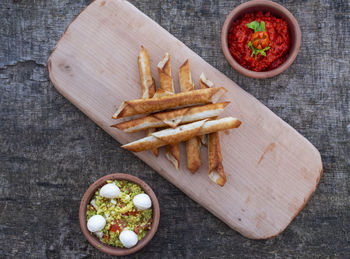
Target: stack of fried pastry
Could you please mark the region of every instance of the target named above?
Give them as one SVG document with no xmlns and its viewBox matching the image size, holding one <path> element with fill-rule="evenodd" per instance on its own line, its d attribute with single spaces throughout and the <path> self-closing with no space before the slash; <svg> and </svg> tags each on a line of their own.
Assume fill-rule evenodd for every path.
<svg viewBox="0 0 350 259">
<path fill-rule="evenodd" d="M 199 169 L 202 163 L 200 155 L 200 147 L 202 142 L 208 149 L 209 177 L 217 184 L 223 187 L 226 182 L 226 176 L 223 167 L 219 136 L 219 131 L 239 127 L 242 122 L 233 117 L 217 118 L 230 102 L 217 102 L 228 91 L 223 87 L 214 87 L 213 83 L 207 79 L 202 72 L 200 79 L 201 89 L 195 90 L 190 71 L 188 59 L 179 67 L 179 80 L 181 93 L 175 93 L 171 69 L 170 56 L 167 52 L 158 65 L 159 87 L 156 91 L 155 81 L 151 74 L 150 59 L 145 47 L 141 46 L 141 51 L 138 57 L 138 63 L 142 94 L 142 98 L 123 102 L 112 117 L 116 119 L 137 115 L 144 115 L 146 116 L 111 125 L 125 132 L 132 132 L 146 131 L 146 137 L 121 146 L 129 151 L 138 152 L 150 150 L 158 157 L 158 147 L 165 146 L 165 153 L 167 158 L 177 170 L 180 166 L 180 158 L 179 143 L 185 141 L 187 157 L 187 167 L 193 174 Z"/>
</svg>

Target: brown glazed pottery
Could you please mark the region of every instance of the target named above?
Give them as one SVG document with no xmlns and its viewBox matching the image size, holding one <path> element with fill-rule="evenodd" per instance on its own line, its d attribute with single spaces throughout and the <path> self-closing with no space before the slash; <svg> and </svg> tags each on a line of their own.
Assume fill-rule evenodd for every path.
<svg viewBox="0 0 350 259">
<path fill-rule="evenodd" d="M 256 78 L 267 78 L 272 77 L 281 73 L 287 69 L 291 65 L 295 59 L 299 51 L 301 42 L 301 33 L 299 25 L 295 18 L 287 9 L 280 5 L 274 2 L 266 0 L 253 0 L 244 3 L 236 7 L 228 16 L 225 21 L 222 29 L 221 38 L 221 43 L 223 52 L 225 57 L 232 67 L 242 74 L 249 77 Z M 284 19 L 288 24 L 291 42 L 290 48 L 289 55 L 285 62 L 275 69 L 269 71 L 259 72 L 252 71 L 245 68 L 238 63 L 232 56 L 229 51 L 228 45 L 227 38 L 228 33 L 233 21 L 241 17 L 246 13 L 254 12 L 256 11 L 269 12 L 276 17 Z"/>
<path fill-rule="evenodd" d="M 105 176 L 99 179 L 90 186 L 85 193 L 82 199 L 80 204 L 79 215 L 80 226 L 84 235 L 90 243 L 96 248 L 105 253 L 112 255 L 123 256 L 131 254 L 136 252 L 143 248 L 153 237 L 157 230 L 159 224 L 160 214 L 159 204 L 157 199 L 155 195 L 150 186 L 140 179 L 138 177 L 127 174 L 119 173 L 113 173 Z M 153 213 L 153 217 L 151 229 L 147 233 L 134 247 L 130 248 L 125 248 L 113 247 L 103 243 L 94 235 L 90 233 L 87 227 L 86 215 L 87 207 L 98 188 L 99 188 L 106 184 L 106 180 L 126 180 L 134 183 L 138 185 L 142 188 L 144 192 L 150 196 L 152 203 Z"/>
</svg>

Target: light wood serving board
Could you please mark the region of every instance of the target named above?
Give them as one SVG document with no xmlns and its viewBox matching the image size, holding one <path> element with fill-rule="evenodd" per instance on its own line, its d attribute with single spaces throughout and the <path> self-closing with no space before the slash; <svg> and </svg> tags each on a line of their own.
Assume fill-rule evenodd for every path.
<svg viewBox="0 0 350 259">
<path fill-rule="evenodd" d="M 315 190 L 322 174 L 322 164 L 319 152 L 311 143 L 252 96 L 243 90 L 223 74 L 217 70 L 156 23 L 128 2 L 121 0 L 95 0 L 71 24 L 60 39 L 48 61 L 48 66 L 50 78 L 58 91 L 120 143 L 124 144 L 144 136 L 144 133 L 127 134 L 109 126 L 117 122 L 110 117 L 122 101 L 139 98 L 141 94 L 137 63 L 137 56 L 143 44 L 150 54 L 153 75 L 159 85 L 156 66 L 166 51 L 171 54 L 174 82 L 179 92 L 177 68 L 189 57 L 193 81 L 198 89 L 200 72 L 205 72 L 206 76 L 218 86 L 223 86 L 229 90 L 222 100 L 232 101 L 222 116 L 234 116 L 243 122 L 240 128 L 231 130 L 229 134 L 221 133 L 221 141 L 223 161 L 228 181 L 224 187 L 219 187 L 208 178 L 208 167 L 205 149 L 202 149 L 203 167 L 193 176 L 186 168 L 186 155 L 182 152 L 181 170 L 176 171 L 162 153 L 158 158 L 148 151 L 135 154 L 165 178 L 232 228 L 249 238 L 262 239 L 273 237 L 281 233 L 305 205 Z"/>
</svg>

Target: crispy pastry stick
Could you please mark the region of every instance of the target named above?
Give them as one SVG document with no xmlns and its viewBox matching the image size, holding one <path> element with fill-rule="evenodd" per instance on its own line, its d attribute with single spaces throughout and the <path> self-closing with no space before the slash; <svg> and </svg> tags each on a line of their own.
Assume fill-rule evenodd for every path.
<svg viewBox="0 0 350 259">
<path fill-rule="evenodd" d="M 226 117 L 221 119 L 211 120 L 204 120 L 188 124 L 182 125 L 176 128 L 167 129 L 153 133 L 152 135 L 135 141 L 128 144 L 121 146 L 130 151 L 139 152 L 171 144 L 182 142 L 194 137 L 219 131 L 239 127 L 241 123 L 238 119 L 231 117 Z"/>
<path fill-rule="evenodd" d="M 204 73 L 201 73 L 200 78 L 200 84 L 202 89 L 208 88 L 212 88 L 214 87 L 214 83 L 209 80 L 205 77 Z"/>
<path fill-rule="evenodd" d="M 201 104 L 213 103 L 217 103 L 223 94 L 228 91 L 223 87 L 216 87 L 214 88 L 200 89 L 182 93 L 180 93 L 158 97 L 159 98 L 154 97 L 150 99 L 136 99 L 128 101 L 124 101 L 112 117 L 115 119 L 141 114 L 145 114 L 164 110 L 174 108 L 186 107 Z"/>
<path fill-rule="evenodd" d="M 140 118 L 112 125 L 112 127 L 115 127 L 125 132 L 132 133 L 153 128 L 171 127 L 174 128 L 179 125 L 201 120 L 208 118 L 216 117 L 220 115 L 224 110 L 224 108 L 231 102 L 221 102 L 223 103 L 210 104 L 199 106 L 188 107 L 169 111 L 152 114 L 145 117 Z"/>
<path fill-rule="evenodd" d="M 209 171 L 209 178 L 219 185 L 223 187 L 226 182 L 226 177 L 222 163 L 222 158 L 221 149 L 220 145 L 219 132 L 213 132 L 208 135 L 208 149 Z"/>
<path fill-rule="evenodd" d="M 151 128 L 151 129 L 146 130 L 146 135 L 149 136 L 154 132 L 157 130 L 155 128 Z M 151 150 L 154 155 L 158 157 L 159 153 L 159 150 L 156 148 Z"/>
<path fill-rule="evenodd" d="M 200 156 L 200 141 L 199 137 L 195 137 L 186 141 L 187 166 L 187 167 L 191 173 L 195 173 L 200 167 L 202 164 Z M 184 64 L 180 66 L 179 71 L 179 79 L 180 87 L 182 92 L 186 92 L 194 90 L 194 85 L 192 81 L 190 70 L 189 62 L 188 59 L 184 62 Z"/>
<path fill-rule="evenodd" d="M 167 158 L 176 169 L 178 170 L 180 166 L 180 154 L 179 143 L 174 143 L 176 144 L 172 144 L 166 145 L 165 150 L 165 154 Z"/>
<path fill-rule="evenodd" d="M 226 177 L 222 163 L 222 157 L 220 143 L 219 132 L 210 133 L 210 134 L 202 136 L 202 142 L 208 141 L 207 142 L 208 149 L 209 171 L 209 178 L 219 185 L 223 187 L 226 182 Z M 200 76 L 200 80 L 201 88 L 207 88 L 214 87 L 214 83 L 209 80 L 205 77 L 204 73 L 203 72 Z"/>
<path fill-rule="evenodd" d="M 211 88 L 214 87 L 214 83 L 209 80 L 205 77 L 204 73 L 201 73 L 200 77 L 200 81 L 201 89 Z M 207 147 L 208 145 L 208 135 L 204 135 L 200 137 L 201 139 L 201 143 L 205 146 Z"/>
<path fill-rule="evenodd" d="M 137 60 L 138 62 L 139 74 L 141 83 L 142 93 L 142 97 L 143 99 L 147 99 L 152 98 L 155 92 L 155 82 L 153 78 L 151 73 L 150 60 L 149 55 L 144 47 L 145 46 L 141 46 L 141 50 Z"/>
<path fill-rule="evenodd" d="M 151 98 L 154 96 L 155 92 L 155 81 L 151 73 L 150 60 L 149 55 L 144 46 L 141 46 L 141 51 L 139 55 L 137 60 L 138 62 L 139 73 L 142 91 L 142 97 L 140 98 L 147 99 Z M 156 130 L 154 129 L 150 129 L 146 130 L 146 135 L 148 136 Z M 151 151 L 153 152 L 155 156 L 158 156 L 159 152 L 158 148 Z"/>
<path fill-rule="evenodd" d="M 172 95 L 175 93 L 174 88 L 173 81 L 171 73 L 171 64 L 170 57 L 169 53 L 166 53 L 164 57 L 159 63 L 157 67 L 158 67 L 158 72 L 160 85 L 160 89 L 161 89 L 157 96 L 168 95 Z M 180 165 L 180 156 L 179 143 L 175 143 L 177 144 L 167 145 L 165 148 L 165 154 L 167 158 L 173 165 L 176 169 L 179 169 Z"/>
<path fill-rule="evenodd" d="M 157 64 L 159 79 L 160 85 L 160 89 L 162 89 L 169 92 L 169 93 L 173 94 L 175 93 L 174 88 L 173 81 L 171 73 L 171 64 L 170 57 L 169 53 L 166 53 L 162 60 Z"/>
<path fill-rule="evenodd" d="M 180 67 L 179 70 L 179 79 L 180 87 L 182 92 L 186 92 L 194 90 L 194 85 L 192 81 L 189 64 L 188 58 Z"/>
</svg>

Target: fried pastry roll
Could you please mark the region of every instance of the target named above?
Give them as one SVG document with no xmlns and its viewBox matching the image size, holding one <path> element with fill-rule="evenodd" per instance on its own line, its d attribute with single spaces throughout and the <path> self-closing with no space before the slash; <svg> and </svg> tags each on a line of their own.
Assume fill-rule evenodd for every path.
<svg viewBox="0 0 350 259">
<path fill-rule="evenodd" d="M 112 117 L 116 119 L 135 115 L 151 113 L 164 110 L 169 109 L 184 107 L 193 106 L 201 104 L 213 103 L 217 103 L 218 101 L 227 90 L 223 87 L 216 87 L 214 88 L 200 89 L 171 95 L 167 95 L 159 97 L 158 98 L 154 97 L 150 99 L 136 99 L 128 101 L 124 101 L 120 106 Z"/>
<path fill-rule="evenodd" d="M 221 149 L 220 145 L 219 132 L 214 132 L 209 134 L 208 135 L 208 150 L 209 174 L 208 174 L 210 179 L 220 186 L 224 186 L 226 182 L 226 177 L 222 163 L 222 158 Z"/>
<path fill-rule="evenodd" d="M 153 77 L 152 77 L 150 64 L 150 60 L 149 55 L 144 46 L 141 46 L 141 50 L 137 60 L 138 62 L 139 73 L 142 91 L 142 97 L 140 98 L 147 99 L 152 98 L 155 92 L 155 82 Z"/>
<path fill-rule="evenodd" d="M 178 143 L 190 139 L 194 137 L 219 131 L 238 127 L 242 124 L 238 119 L 231 117 L 220 118 L 222 119 L 210 120 L 203 120 L 179 126 L 179 127 L 167 129 L 153 133 L 149 136 L 135 141 L 122 146 L 124 148 L 130 151 L 139 152 L 163 146 Z"/>
<path fill-rule="evenodd" d="M 208 147 L 209 173 L 208 171 L 209 178 L 219 185 L 223 187 L 226 182 L 226 177 L 222 163 L 222 157 L 220 145 L 220 140 L 218 131 L 207 135 L 202 135 L 201 142 Z M 214 83 L 208 80 L 205 76 L 203 72 L 200 76 L 200 83 L 202 89 L 214 87 Z"/>
<path fill-rule="evenodd" d="M 159 62 L 157 68 L 158 68 L 158 72 L 160 85 L 160 90 L 157 94 L 157 97 L 166 96 L 166 95 L 170 95 L 175 94 L 173 81 L 171 73 L 171 62 L 169 53 L 166 53 L 162 60 Z M 168 145 L 165 150 L 165 154 L 167 158 L 176 169 L 179 169 L 180 165 L 180 158 L 179 143 L 175 143 L 177 144 Z"/>
<path fill-rule="evenodd" d="M 160 85 L 160 89 L 161 89 L 168 92 L 174 94 L 174 92 L 175 94 L 173 81 L 171 73 L 171 62 L 169 53 L 166 53 L 162 60 L 157 64 L 159 79 Z"/>
<path fill-rule="evenodd" d="M 223 103 L 210 104 L 199 106 L 188 107 L 169 111 L 152 114 L 145 117 L 127 121 L 112 125 L 112 126 L 121 130 L 128 133 L 132 133 L 153 128 L 171 127 L 174 128 L 180 125 L 201 120 L 209 118 L 217 117 L 223 112 L 225 108 L 230 102 L 221 102 Z"/>
<path fill-rule="evenodd" d="M 202 163 L 200 156 L 200 142 L 199 137 L 195 137 L 186 141 L 187 166 L 187 167 L 191 173 L 195 173 L 200 167 Z M 189 63 L 188 59 L 180 66 L 179 71 L 179 79 L 180 87 L 182 92 L 186 92 L 194 90 L 194 85 L 192 81 Z"/>
<path fill-rule="evenodd" d="M 154 78 L 152 76 L 151 71 L 150 60 L 149 55 L 144 46 L 141 46 L 141 50 L 137 60 L 138 62 L 139 73 L 141 85 L 142 93 L 142 97 L 140 98 L 147 99 L 151 98 L 154 96 L 156 87 Z M 148 136 L 156 130 L 154 129 L 147 129 L 146 131 L 146 135 Z M 158 156 L 159 152 L 158 148 L 151 151 L 153 152 L 155 156 Z"/>
<path fill-rule="evenodd" d="M 200 77 L 200 81 L 201 89 L 211 88 L 214 87 L 214 83 L 209 80 L 205 77 L 204 73 L 201 73 Z M 204 135 L 200 137 L 201 141 L 202 144 L 207 147 L 208 145 L 208 135 Z"/>
</svg>

